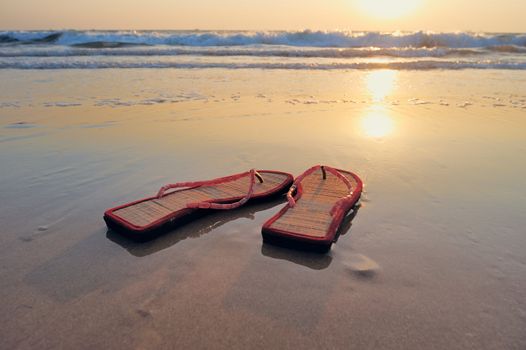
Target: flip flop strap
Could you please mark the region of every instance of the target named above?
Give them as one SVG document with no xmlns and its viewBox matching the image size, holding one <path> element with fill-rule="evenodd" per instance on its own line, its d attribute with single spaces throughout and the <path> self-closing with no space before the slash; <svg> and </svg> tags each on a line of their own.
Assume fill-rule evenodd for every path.
<svg viewBox="0 0 526 350">
<path fill-rule="evenodd" d="M 212 209 L 217 209 L 224 210 L 236 208 L 246 203 L 250 199 L 253 194 L 254 190 L 255 178 L 257 177 L 262 184 L 263 180 L 260 174 L 253 169 L 250 170 L 243 173 L 206 181 L 187 182 L 183 182 L 165 185 L 157 192 L 157 198 L 162 198 L 167 190 L 177 188 L 194 188 L 202 186 L 209 186 L 237 180 L 248 175 L 250 176 L 250 183 L 248 191 L 246 195 L 238 201 L 224 204 L 205 201 L 201 202 L 197 202 L 187 203 L 186 207 L 189 208 Z"/>
<path fill-rule="evenodd" d="M 312 167 L 307 170 L 302 174 L 296 178 L 293 184 L 287 193 L 287 197 L 288 203 L 290 207 L 295 207 L 296 202 L 292 195 L 298 186 L 300 186 L 302 180 L 307 176 L 311 174 L 316 170 L 321 169 L 323 174 L 323 178 L 326 179 L 326 170 L 328 171 L 343 181 L 349 190 L 349 194 L 345 197 L 339 200 L 333 207 L 330 212 L 333 216 L 344 209 L 348 204 L 352 197 L 352 193 L 353 189 L 352 185 L 348 179 L 342 174 L 338 170 L 328 166 L 317 165 Z"/>
</svg>

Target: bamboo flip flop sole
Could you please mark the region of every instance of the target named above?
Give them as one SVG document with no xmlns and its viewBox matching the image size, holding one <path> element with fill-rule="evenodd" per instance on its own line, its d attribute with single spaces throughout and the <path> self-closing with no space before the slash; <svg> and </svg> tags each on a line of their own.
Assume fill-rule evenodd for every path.
<svg viewBox="0 0 526 350">
<path fill-rule="evenodd" d="M 210 210 L 225 210 L 234 209 L 250 201 L 269 199 L 285 192 L 292 182 L 293 176 L 284 172 L 265 170 L 251 170 L 246 172 L 229 176 L 206 181 L 186 182 L 171 184 L 162 187 L 156 196 L 145 198 L 109 209 L 104 214 L 104 220 L 109 228 L 136 240 L 146 240 L 154 237 L 163 232 L 192 220 Z"/>
<path fill-rule="evenodd" d="M 326 166 L 317 165 L 311 168 L 296 178 L 287 195 L 288 204 L 264 224 L 262 230 L 263 237 L 266 242 L 277 243 L 295 244 L 305 246 L 315 247 L 319 250 L 328 251 L 335 240 L 338 229 L 342 224 L 346 215 L 355 206 L 361 195 L 363 184 L 357 175 L 349 171 L 336 169 Z"/>
</svg>

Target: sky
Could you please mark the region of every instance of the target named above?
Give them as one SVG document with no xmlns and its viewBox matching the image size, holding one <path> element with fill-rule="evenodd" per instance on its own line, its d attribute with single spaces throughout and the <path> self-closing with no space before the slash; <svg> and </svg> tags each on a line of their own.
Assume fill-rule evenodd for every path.
<svg viewBox="0 0 526 350">
<path fill-rule="evenodd" d="M 253 0 L 117 0 L 0 0 L 0 30 L 41 29 L 150 29 L 283 30 L 373 30 L 384 31 L 407 30 L 455 31 L 465 30 L 493 32 L 526 32 L 526 0 L 487 0 L 483 1 L 465 0 Z"/>
</svg>

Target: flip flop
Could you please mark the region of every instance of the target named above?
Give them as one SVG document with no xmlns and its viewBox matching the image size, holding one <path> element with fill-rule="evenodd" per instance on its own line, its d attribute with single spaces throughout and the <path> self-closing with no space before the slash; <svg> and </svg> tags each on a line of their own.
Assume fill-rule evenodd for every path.
<svg viewBox="0 0 526 350">
<path fill-rule="evenodd" d="M 156 196 L 142 199 L 107 210 L 104 214 L 104 220 L 109 228 L 136 240 L 145 240 L 150 239 L 167 230 L 183 224 L 211 210 L 227 210 L 234 209 L 250 201 L 269 199 L 285 192 L 292 183 L 293 175 L 283 172 L 253 169 L 246 172 L 207 181 L 186 182 L 164 185 L 158 192 Z M 173 189 L 174 191 L 166 192 Z"/>
<path fill-rule="evenodd" d="M 289 245 L 296 245 L 327 252 L 337 237 L 338 230 L 344 221 L 345 215 L 354 208 L 361 195 L 363 185 L 361 179 L 355 174 L 349 171 L 335 169 L 327 166 L 315 165 L 296 178 L 287 195 L 288 204 L 262 226 L 262 235 L 265 242 Z"/>
</svg>

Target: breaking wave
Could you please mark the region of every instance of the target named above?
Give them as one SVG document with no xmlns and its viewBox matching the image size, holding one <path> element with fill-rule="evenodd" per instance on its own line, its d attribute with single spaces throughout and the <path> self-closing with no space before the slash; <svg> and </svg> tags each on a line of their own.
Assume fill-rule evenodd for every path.
<svg viewBox="0 0 526 350">
<path fill-rule="evenodd" d="M 481 48 L 493 46 L 526 46 L 526 34 L 499 34 L 462 32 L 454 33 L 437 33 L 421 31 L 415 32 L 359 32 L 337 31 L 305 31 L 268 31 L 264 32 L 234 31 L 66 31 L 62 32 L 20 31 L 0 32 L 0 43 L 21 44 L 33 44 L 50 43 L 69 46 L 106 47 L 116 47 L 124 45 L 166 45 L 189 46 L 234 46 L 257 45 L 282 45 L 302 47 L 329 47 L 352 48 L 368 47 L 389 48 L 401 47 L 424 48 L 442 47 L 451 48 Z"/>
<path fill-rule="evenodd" d="M 121 68 L 236 68 L 285 69 L 364 69 L 384 68 L 403 69 L 461 69 L 465 68 L 488 69 L 526 69 L 526 33 L 506 34 L 459 32 L 455 33 L 411 32 L 376 32 L 306 31 L 271 31 L 261 32 L 239 31 L 10 31 L 0 32 L 0 69 L 56 69 Z M 181 61 L 176 59 L 187 57 Z"/>
<path fill-rule="evenodd" d="M 438 48 L 320 48 L 270 47 L 239 47 L 231 48 L 219 47 L 207 48 L 158 46 L 154 47 L 122 47 L 109 50 L 105 48 L 92 48 L 94 49 L 63 47 L 37 47 L 21 49 L 17 47 L 6 50 L 0 50 L 0 57 L 62 57 L 85 56 L 171 56 L 188 55 L 211 56 L 243 56 L 266 57 L 298 57 L 349 58 L 372 57 L 439 57 L 458 56 L 481 55 L 494 49 L 460 49 Z M 508 48 L 509 52 L 526 52 L 526 48 L 513 47 Z M 499 52 L 506 52 L 503 47 Z"/>
</svg>

